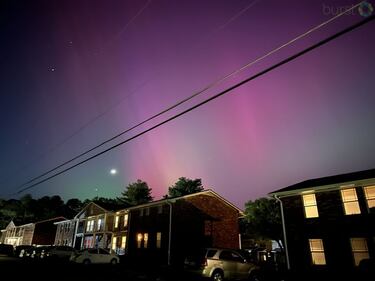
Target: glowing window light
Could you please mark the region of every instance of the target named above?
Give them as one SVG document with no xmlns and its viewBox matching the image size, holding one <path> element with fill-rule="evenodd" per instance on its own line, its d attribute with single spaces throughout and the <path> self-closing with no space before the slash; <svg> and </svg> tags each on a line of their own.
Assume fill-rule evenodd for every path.
<svg viewBox="0 0 375 281">
<path fill-rule="evenodd" d="M 306 195 L 302 195 L 305 213 L 305 217 L 308 218 L 314 218 L 319 217 L 319 216 L 316 199 L 315 194 L 304 194 Z"/>
<path fill-rule="evenodd" d="M 323 243 L 322 239 L 309 239 L 310 249 L 311 253 L 312 263 L 315 265 L 325 265 L 326 263 L 324 251 Z"/>
<path fill-rule="evenodd" d="M 350 188 L 346 189 L 342 189 L 341 192 L 342 199 L 344 206 L 345 214 L 348 215 L 359 214 L 361 213 L 355 188 Z"/>
</svg>

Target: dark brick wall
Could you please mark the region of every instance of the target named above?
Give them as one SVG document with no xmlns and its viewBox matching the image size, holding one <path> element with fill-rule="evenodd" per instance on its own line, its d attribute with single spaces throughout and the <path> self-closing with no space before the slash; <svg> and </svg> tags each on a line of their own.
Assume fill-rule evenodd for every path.
<svg viewBox="0 0 375 281">
<path fill-rule="evenodd" d="M 167 262 L 168 241 L 169 241 L 168 235 L 169 225 L 169 205 L 164 204 L 162 213 L 158 215 L 158 208 L 155 206 L 149 208 L 149 215 L 146 215 L 145 208 L 143 216 L 140 216 L 140 210 L 138 209 L 130 211 L 128 226 L 128 255 L 136 260 L 142 259 L 145 260 L 153 260 L 154 263 L 166 264 Z M 149 237 L 147 250 L 142 247 L 138 250 L 137 246 L 137 233 L 148 233 Z M 161 247 L 159 250 L 156 246 L 156 232 L 162 232 L 161 243 Z"/>
<path fill-rule="evenodd" d="M 361 209 L 361 214 L 357 215 L 345 215 L 343 204 L 341 198 L 340 190 L 315 193 L 319 214 L 319 218 L 305 218 L 302 197 L 299 195 L 283 198 L 282 199 L 284 209 L 286 228 L 288 247 L 291 265 L 291 268 L 295 270 L 306 270 L 317 269 L 322 266 L 312 266 L 311 257 L 308 239 L 318 238 L 323 240 L 326 260 L 326 269 L 339 270 L 346 269 L 350 270 L 354 268 L 354 264 L 350 242 L 350 238 L 360 237 L 367 238 L 370 255 L 374 257 L 375 217 L 375 215 L 369 212 L 362 192 L 362 188 L 357 188 L 357 193 Z"/>
<path fill-rule="evenodd" d="M 187 254 L 197 249 L 204 247 L 214 247 L 239 248 L 239 243 L 238 212 L 216 197 L 203 194 L 178 200 L 173 204 L 172 211 L 171 254 L 171 262 L 176 265 L 181 265 Z M 145 208 L 141 217 L 139 209 L 131 210 L 129 220 L 129 240 L 128 250 L 129 256 L 145 259 L 152 259 L 153 262 L 166 264 L 168 256 L 169 228 L 169 222 L 170 208 L 168 204 L 164 202 L 162 214 L 158 214 L 158 206 L 151 207 L 147 216 Z M 149 237 L 147 249 L 137 249 L 137 233 L 148 233 Z M 161 250 L 156 248 L 156 232 L 162 232 Z"/>
<path fill-rule="evenodd" d="M 57 226 L 53 223 L 60 220 L 48 220 L 50 221 L 40 222 L 35 224 L 35 226 L 32 240 L 32 244 L 41 245 L 50 245 L 54 244 L 54 242 L 56 234 Z"/>
<path fill-rule="evenodd" d="M 238 212 L 217 198 L 212 196 L 202 194 L 202 195 L 191 197 L 185 200 L 190 203 L 197 208 L 207 215 L 212 217 L 212 247 L 233 248 L 239 248 L 239 233 L 238 216 Z"/>
</svg>

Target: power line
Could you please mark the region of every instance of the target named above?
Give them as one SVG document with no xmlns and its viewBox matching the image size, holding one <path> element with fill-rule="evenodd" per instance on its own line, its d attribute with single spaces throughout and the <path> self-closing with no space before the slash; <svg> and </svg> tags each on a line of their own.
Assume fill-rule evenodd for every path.
<svg viewBox="0 0 375 281">
<path fill-rule="evenodd" d="M 109 41 L 106 47 L 107 47 L 115 43 L 122 35 L 127 29 L 146 9 L 152 1 L 153 0 L 147 0 L 147 1 L 135 15 L 129 20 L 121 30 L 117 33 L 113 39 L 114 40 Z"/>
<path fill-rule="evenodd" d="M 360 6 L 362 2 L 357 4 L 339 14 L 320 24 L 312 28 L 300 35 L 263 55 L 226 75 L 212 82 L 205 87 L 191 95 L 187 97 L 167 108 L 154 115 L 135 125 L 102 142 L 95 146 L 72 158 L 45 172 L 35 177 L 14 188 L 19 189 L 45 176 L 74 161 L 104 145 L 135 129 L 148 122 L 166 113 L 179 106 L 200 95 L 210 89 L 216 86 L 246 69 L 264 59 L 270 56 L 278 51 L 303 38 L 315 31 L 325 26 L 340 17 L 346 14 L 353 9 Z"/>
<path fill-rule="evenodd" d="M 118 107 L 121 103 L 139 90 L 139 89 L 144 87 L 151 80 L 146 80 L 141 84 L 137 86 L 134 90 L 130 91 L 127 95 L 120 99 L 115 103 L 111 105 L 105 109 L 100 113 L 80 126 L 79 128 L 57 143 L 50 146 L 43 152 L 34 158 L 26 164 L 22 166 L 14 172 L 9 175 L 5 178 L 0 181 L 0 184 L 3 184 L 13 176 L 18 173 L 25 169 L 27 169 L 32 166 L 36 162 L 40 161 L 43 159 L 49 154 L 61 147 L 66 143 L 84 130 L 92 124 L 107 114 L 116 107 Z"/>
<path fill-rule="evenodd" d="M 143 87 L 152 80 L 153 80 L 157 77 L 152 78 L 145 81 L 134 90 L 130 92 L 128 96 L 126 96 L 115 103 L 82 125 L 80 127 L 65 138 L 56 144 L 51 145 L 50 148 L 43 152 L 28 163 L 24 165 L 0 181 L 0 184 L 6 183 L 9 179 L 23 170 L 28 169 L 32 164 L 45 158 L 49 154 L 53 152 L 57 149 L 62 146 L 68 141 L 77 135 L 97 120 L 104 116 L 114 108 L 120 105 L 123 101 Z M 125 25 L 112 41 L 109 42 L 108 46 L 116 41 L 126 30 L 148 7 L 153 0 L 148 0 L 141 8 Z M 214 31 L 211 33 L 215 33 L 223 29 L 245 13 L 248 10 L 261 0 L 255 0 L 247 6 L 238 12 L 227 21 L 221 25 Z M 43 174 L 25 183 L 18 187 L 18 189 L 37 179 L 44 176 L 46 174 Z M 71 162 L 66 162 L 62 164 L 63 166 Z M 122 135 L 121 133 L 114 138 L 116 138 Z M 78 155 L 77 158 L 79 158 L 84 155 Z M 106 144 L 103 143 L 98 145 L 100 146 Z M 45 173 L 47 174 L 53 171 L 50 171 Z M 96 149 L 95 147 L 92 149 Z M 89 153 L 90 151 L 86 152 Z"/>
<path fill-rule="evenodd" d="M 175 115 L 135 135 L 100 152 L 55 174 L 29 186 L 20 190 L 15 193 L 19 194 L 53 178 L 68 171 L 93 159 L 124 144 L 149 132 L 191 111 L 219 97 L 224 95 L 237 88 L 279 67 L 294 60 L 299 57 L 321 46 L 326 44 L 331 41 L 375 19 L 375 16 L 370 16 L 362 21 L 351 26 L 333 35 L 283 60 L 248 78 L 205 100 Z"/>
</svg>

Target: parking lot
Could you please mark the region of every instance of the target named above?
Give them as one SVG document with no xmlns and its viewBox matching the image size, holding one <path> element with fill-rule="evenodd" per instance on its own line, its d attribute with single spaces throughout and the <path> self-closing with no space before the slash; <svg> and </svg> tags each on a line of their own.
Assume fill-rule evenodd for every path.
<svg viewBox="0 0 375 281">
<path fill-rule="evenodd" d="M 89 265 L 66 263 L 68 262 L 53 262 L 28 260 L 12 257 L 0 256 L 0 261 L 1 277 L 8 276 L 12 276 L 12 280 L 47 280 L 51 281 L 64 280 L 106 280 L 110 281 L 115 280 L 136 280 L 151 281 L 194 280 L 175 270 L 164 268 L 150 268 L 134 265 L 130 266 L 122 263 L 116 265 L 104 264 L 95 264 Z"/>
</svg>

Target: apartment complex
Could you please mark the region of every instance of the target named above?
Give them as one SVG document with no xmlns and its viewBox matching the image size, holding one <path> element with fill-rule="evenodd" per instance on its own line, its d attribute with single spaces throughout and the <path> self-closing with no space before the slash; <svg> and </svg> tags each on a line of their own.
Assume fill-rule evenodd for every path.
<svg viewBox="0 0 375 281">
<path fill-rule="evenodd" d="M 269 193 L 280 201 L 283 215 L 283 226 L 289 266 L 293 270 L 318 270 L 323 269 L 340 271 L 345 270 L 350 271 L 358 267 L 361 261 L 370 257 L 375 258 L 375 169 L 309 180 Z"/>
<path fill-rule="evenodd" d="M 2 238 L 4 244 L 10 244 L 14 246 L 23 245 L 50 245 L 54 243 L 56 234 L 56 225 L 53 223 L 65 220 L 64 216 L 50 219 L 33 223 L 24 224 L 16 226 L 12 220 L 5 229 L 1 230 Z"/>
</svg>

